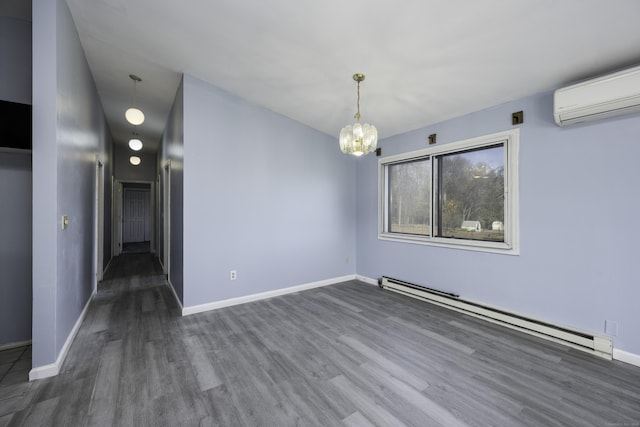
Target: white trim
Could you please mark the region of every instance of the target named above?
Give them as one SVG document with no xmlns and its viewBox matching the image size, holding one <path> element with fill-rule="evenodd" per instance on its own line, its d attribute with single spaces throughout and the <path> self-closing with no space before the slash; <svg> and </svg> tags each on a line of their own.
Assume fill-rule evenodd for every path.
<svg viewBox="0 0 640 427">
<path fill-rule="evenodd" d="M 89 298 L 63 346 L 55 362 L 54 363 L 32 368 L 29 374 L 29 381 L 37 380 L 58 375 L 61 367 L 65 359 L 69 349 L 75 338 L 86 316 L 89 306 L 96 294 L 95 290 Z"/>
<path fill-rule="evenodd" d="M 26 346 L 31 345 L 32 341 L 31 340 L 27 340 L 27 341 L 16 342 L 4 344 L 0 345 L 0 351 L 9 350 L 15 348 L 23 347 Z"/>
<path fill-rule="evenodd" d="M 170 189 L 171 183 L 171 160 L 168 160 L 162 169 L 163 173 L 162 179 L 163 202 L 163 207 L 162 205 L 163 213 L 163 259 L 161 263 L 164 271 L 168 279 L 170 276 L 170 256 L 171 234 L 171 225 L 170 221 L 171 213 L 171 193 Z"/>
<path fill-rule="evenodd" d="M 99 155 L 96 155 L 95 185 L 94 216 L 94 238 L 94 292 L 97 288 L 98 283 L 103 280 L 104 270 L 104 202 L 105 172 L 104 163 L 100 160 Z"/>
<path fill-rule="evenodd" d="M 378 280 L 367 277 L 366 276 L 356 275 L 356 280 L 366 283 L 371 285 L 378 286 Z"/>
<path fill-rule="evenodd" d="M 178 304 L 183 315 L 184 315 L 184 309 L 182 304 L 177 294 L 173 285 L 170 280 L 170 279 L 167 278 L 167 284 L 169 287 L 175 299 Z"/>
<path fill-rule="evenodd" d="M 185 316 L 217 309 L 256 301 L 315 288 L 331 285 L 338 283 L 357 279 L 356 274 L 344 276 L 285 288 L 254 294 L 193 306 L 182 308 L 182 315 Z"/>
<path fill-rule="evenodd" d="M 519 128 L 508 130 L 459 141 L 385 157 L 378 160 L 378 239 L 381 240 L 442 247 L 512 255 L 519 255 L 519 175 L 518 171 L 519 155 Z M 504 242 L 491 242 L 487 241 L 455 239 L 430 236 L 421 236 L 385 231 L 385 219 L 388 215 L 387 208 L 387 179 L 386 166 L 396 163 L 402 163 L 423 158 L 430 158 L 432 162 L 434 157 L 469 149 L 485 147 L 499 142 L 504 142 L 505 152 L 504 156 L 505 180 L 505 229 Z M 431 217 L 433 222 L 433 209 L 435 205 L 435 200 L 431 205 Z M 436 198 L 436 192 L 432 190 L 432 197 Z"/>
<path fill-rule="evenodd" d="M 31 369 L 29 373 L 29 381 L 33 381 L 55 376 L 59 374 L 59 366 L 58 362 L 46 365 Z"/>
<path fill-rule="evenodd" d="M 122 226 L 123 222 L 124 196 L 125 184 L 145 184 L 149 185 L 149 207 L 150 253 L 154 253 L 157 237 L 155 236 L 156 232 L 155 227 L 156 220 L 155 216 L 154 207 L 156 203 L 156 184 L 155 180 L 133 180 L 114 178 L 114 184 L 117 188 L 117 194 L 114 193 L 115 200 L 112 206 L 116 212 L 112 216 L 112 228 L 115 229 L 116 237 L 112 239 L 112 247 L 116 249 L 116 256 L 121 254 L 124 246 L 123 240 L 123 231 Z M 119 214 L 119 218 L 115 217 Z"/>
<path fill-rule="evenodd" d="M 635 366 L 640 367 L 640 355 L 613 348 L 613 359 L 621 361 Z"/>
</svg>

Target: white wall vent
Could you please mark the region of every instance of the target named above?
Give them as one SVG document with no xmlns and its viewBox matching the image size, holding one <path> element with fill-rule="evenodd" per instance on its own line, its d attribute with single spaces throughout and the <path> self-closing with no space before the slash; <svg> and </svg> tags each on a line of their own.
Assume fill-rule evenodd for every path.
<svg viewBox="0 0 640 427">
<path fill-rule="evenodd" d="M 589 80 L 556 90 L 554 94 L 554 115 L 556 123 L 561 126 L 637 112 L 640 112 L 640 66 L 628 69 Z"/>
</svg>

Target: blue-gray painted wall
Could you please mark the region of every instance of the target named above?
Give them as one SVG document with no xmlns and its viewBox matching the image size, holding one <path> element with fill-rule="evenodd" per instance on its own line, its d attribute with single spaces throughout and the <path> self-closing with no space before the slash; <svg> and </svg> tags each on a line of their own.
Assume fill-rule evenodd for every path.
<svg viewBox="0 0 640 427">
<path fill-rule="evenodd" d="M 96 156 L 106 164 L 105 180 L 110 182 L 110 136 L 92 76 L 89 70 L 68 6 L 64 0 L 33 0 L 33 280 L 33 367 L 39 367 L 54 363 L 92 293 L 95 279 L 92 269 L 94 254 L 94 210 Z M 63 231 L 60 226 L 61 215 L 68 215 L 70 225 Z M 110 186 L 107 182 L 105 194 L 110 195 Z"/>
<path fill-rule="evenodd" d="M 31 152 L 0 152 L 0 222 L 0 346 L 23 342 L 31 340 L 32 292 L 31 254 L 32 249 L 31 236 L 31 213 L 32 209 L 31 190 Z"/>
<path fill-rule="evenodd" d="M 31 340 L 32 317 L 31 216 L 32 209 L 31 190 L 32 181 L 30 152 L 0 152 L 0 198 L 2 206 L 0 210 L 0 285 L 0 346 L 13 344 Z M 31 22 L 7 17 L 0 17 L 0 100 L 31 104 Z"/>
<path fill-rule="evenodd" d="M 340 151 L 334 138 L 239 98 L 191 76 L 184 75 L 184 180 L 183 185 L 184 269 L 184 303 L 186 307 L 355 274 L 355 159 L 344 156 Z M 229 281 L 229 270 L 237 270 L 237 280 Z"/>
<path fill-rule="evenodd" d="M 31 22 L 13 18 L 0 16 L 0 99 L 25 104 L 31 104 L 31 71 L 32 67 L 31 48 Z"/>
<path fill-rule="evenodd" d="M 513 128 L 510 122 L 512 112 L 523 110 L 525 122 L 520 126 L 520 256 L 512 256 L 377 240 L 378 205 L 377 186 L 378 180 L 377 157 L 369 156 L 358 161 L 358 224 L 357 228 L 358 274 L 372 278 L 385 275 L 456 293 L 466 298 L 595 333 L 604 334 L 605 319 L 619 322 L 619 332 L 613 343 L 616 348 L 640 355 L 640 325 L 637 306 L 640 299 L 640 284 L 636 267 L 640 229 L 634 226 L 640 206 L 637 187 L 640 182 L 640 119 L 638 115 L 560 128 L 553 121 L 552 93 L 543 93 L 380 141 L 384 156 L 424 148 L 429 134 L 437 133 L 438 145 Z"/>
</svg>

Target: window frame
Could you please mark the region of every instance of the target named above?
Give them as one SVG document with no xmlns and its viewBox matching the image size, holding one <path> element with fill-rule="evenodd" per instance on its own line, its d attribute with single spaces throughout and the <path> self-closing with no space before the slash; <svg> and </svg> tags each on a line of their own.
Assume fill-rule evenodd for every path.
<svg viewBox="0 0 640 427">
<path fill-rule="evenodd" d="M 381 240 L 434 246 L 512 255 L 519 255 L 519 128 L 481 136 L 385 157 L 378 160 L 378 239 Z M 433 175 L 435 170 L 434 165 L 438 157 L 442 155 L 463 152 L 468 150 L 492 146 L 500 143 L 504 144 L 504 242 L 498 242 L 417 235 L 394 232 L 388 231 L 389 197 L 387 165 L 400 164 L 427 158 L 431 163 L 431 181 L 430 230 L 434 233 L 434 213 L 437 201 L 437 180 Z"/>
</svg>

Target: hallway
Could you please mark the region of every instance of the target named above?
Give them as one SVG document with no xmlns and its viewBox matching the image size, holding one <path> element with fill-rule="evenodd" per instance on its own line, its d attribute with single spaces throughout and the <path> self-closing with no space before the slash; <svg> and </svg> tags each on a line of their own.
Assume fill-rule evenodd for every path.
<svg viewBox="0 0 640 427">
<path fill-rule="evenodd" d="M 157 259 L 150 253 L 122 254 L 115 258 L 101 283 L 58 376 L 28 383 L 28 369 L 21 370 L 21 377 L 0 386 L 0 426 L 79 426 L 130 425 L 126 420 L 142 421 L 145 417 L 128 417 L 133 411 L 137 414 L 151 410 L 151 406 L 136 406 L 142 401 L 148 403 L 153 400 L 153 390 L 159 394 L 164 388 L 156 382 L 162 380 L 166 372 L 156 365 L 148 366 L 147 358 L 159 354 L 166 341 L 176 337 L 166 335 L 169 323 L 174 324 L 180 319 L 178 309 Z M 152 368 L 154 383 L 147 384 L 146 378 L 149 373 Z"/>
</svg>

